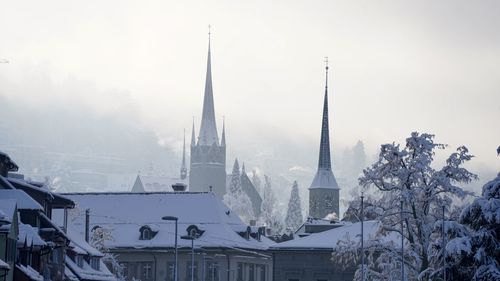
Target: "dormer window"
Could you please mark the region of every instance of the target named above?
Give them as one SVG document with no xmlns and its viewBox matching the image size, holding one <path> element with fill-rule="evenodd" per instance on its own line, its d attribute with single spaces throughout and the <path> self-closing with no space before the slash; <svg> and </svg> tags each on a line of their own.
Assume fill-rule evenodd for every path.
<svg viewBox="0 0 500 281">
<path fill-rule="evenodd" d="M 157 234 L 158 230 L 156 229 L 155 228 L 154 231 L 152 227 L 148 225 L 145 225 L 141 227 L 139 231 L 140 231 L 140 240 L 151 240 Z"/>
</svg>

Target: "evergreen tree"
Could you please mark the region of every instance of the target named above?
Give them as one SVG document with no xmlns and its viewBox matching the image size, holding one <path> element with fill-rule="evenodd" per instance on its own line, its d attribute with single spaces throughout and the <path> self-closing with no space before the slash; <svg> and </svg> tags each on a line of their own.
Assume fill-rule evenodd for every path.
<svg viewBox="0 0 500 281">
<path fill-rule="evenodd" d="M 283 231 L 283 224 L 281 216 L 279 212 L 276 207 L 276 199 L 271 186 L 271 179 L 266 175 L 264 175 L 265 184 L 264 185 L 263 195 L 263 199 L 261 207 L 261 216 L 259 222 L 265 225 L 266 227 L 270 228 L 273 233 L 279 233 Z"/>
<path fill-rule="evenodd" d="M 256 169 L 252 170 L 252 183 L 256 189 L 259 193 L 260 194 L 262 194 L 261 180 L 257 174 Z"/>
<path fill-rule="evenodd" d="M 471 280 L 475 281 L 500 280 L 500 205 L 500 172 L 497 177 L 483 186 L 482 195 L 474 200 L 472 203 L 464 208 L 460 217 L 459 221 L 465 228 L 455 225 L 445 226 L 448 233 L 453 233 L 456 237 L 452 239 L 447 243 L 446 250 L 446 258 L 452 270 L 448 269 L 450 280 Z"/>
<path fill-rule="evenodd" d="M 231 180 L 229 184 L 227 192 L 224 196 L 224 201 L 229 208 L 234 212 L 246 223 L 248 223 L 255 218 L 253 211 L 252 204 L 250 199 L 246 193 L 242 190 L 241 183 L 241 176 L 239 166 L 237 158 L 233 166 L 233 170 L 231 176 Z"/>
<path fill-rule="evenodd" d="M 291 192 L 291 195 L 289 200 L 287 213 L 285 221 L 286 225 L 286 227 L 292 229 L 290 230 L 295 230 L 301 225 L 303 221 L 301 205 L 297 181 L 294 181 Z"/>
</svg>

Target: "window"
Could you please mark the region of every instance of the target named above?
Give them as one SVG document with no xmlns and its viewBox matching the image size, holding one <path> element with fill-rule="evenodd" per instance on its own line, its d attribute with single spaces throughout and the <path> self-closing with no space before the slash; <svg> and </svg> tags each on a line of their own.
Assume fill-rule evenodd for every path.
<svg viewBox="0 0 500 281">
<path fill-rule="evenodd" d="M 186 271 L 187 269 L 186 276 L 186 281 L 191 281 L 191 261 L 187 261 L 189 262 L 186 262 Z M 198 262 L 194 262 L 194 271 L 193 280 L 197 281 L 198 279 Z"/>
<path fill-rule="evenodd" d="M 124 278 L 127 279 L 128 275 L 128 263 L 126 262 L 122 262 L 121 261 L 120 266 L 122 270 L 122 273 Z"/>
<path fill-rule="evenodd" d="M 257 265 L 258 270 L 258 274 L 260 278 L 259 281 L 265 281 L 266 279 L 266 266 L 264 265 Z"/>
<path fill-rule="evenodd" d="M 255 265 L 253 264 L 249 264 L 248 267 L 248 281 L 255 281 Z"/>
<path fill-rule="evenodd" d="M 217 281 L 219 280 L 220 268 L 218 263 L 216 262 L 209 261 L 208 263 L 207 261 L 205 281 L 206 280 L 209 281 Z"/>
<path fill-rule="evenodd" d="M 146 229 L 143 229 L 141 237 L 141 240 L 150 240 L 151 238 L 151 233 L 149 229 L 148 228 L 144 228 Z"/>
<path fill-rule="evenodd" d="M 152 280 L 153 278 L 153 274 L 152 270 L 153 270 L 152 262 L 142 262 L 141 265 L 141 280 L 143 281 Z"/>
<path fill-rule="evenodd" d="M 244 281 L 244 272 L 243 263 L 238 263 L 237 266 L 237 281 Z"/>
<path fill-rule="evenodd" d="M 100 262 L 98 257 L 91 257 L 90 262 L 91 267 L 96 270 L 100 270 Z"/>
<path fill-rule="evenodd" d="M 167 281 L 174 281 L 175 279 L 175 262 L 168 262 L 167 265 Z"/>
<path fill-rule="evenodd" d="M 83 268 L 83 256 L 79 255 L 77 255 L 76 258 L 76 264 L 81 268 Z"/>
</svg>

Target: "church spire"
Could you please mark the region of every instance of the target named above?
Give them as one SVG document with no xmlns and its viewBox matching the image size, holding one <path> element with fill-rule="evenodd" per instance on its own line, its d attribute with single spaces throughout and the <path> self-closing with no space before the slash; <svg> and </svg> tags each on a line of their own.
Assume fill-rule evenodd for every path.
<svg viewBox="0 0 500 281">
<path fill-rule="evenodd" d="M 339 188 L 331 168 L 330 144 L 329 137 L 329 129 L 328 106 L 328 69 L 329 71 L 328 62 L 328 57 L 325 60 L 325 88 L 323 110 L 322 125 L 321 132 L 320 145 L 318 166 L 318 170 L 312 184 L 311 183 L 311 188 L 332 188 L 337 189 Z"/>
<path fill-rule="evenodd" d="M 180 178 L 184 180 L 187 176 L 186 158 L 186 151 L 185 146 L 186 148 L 185 134 L 185 130 L 184 128 L 183 146 L 183 155 L 181 168 L 180 173 Z"/>
<path fill-rule="evenodd" d="M 204 96 L 202 118 L 199 136 L 198 137 L 198 145 L 210 145 L 214 144 L 218 145 L 219 143 L 216 125 L 215 118 L 215 114 L 213 92 L 212 82 L 211 65 L 211 53 L 210 38 L 211 34 L 209 25 L 209 38 L 208 51 L 207 64 L 206 79 Z"/>
<path fill-rule="evenodd" d="M 195 140 L 196 138 L 195 134 L 195 130 L 194 117 L 193 118 L 192 130 L 191 141 L 191 145 L 193 148 L 196 144 Z"/>
<path fill-rule="evenodd" d="M 225 130 L 225 117 L 223 117 L 223 126 L 222 131 L 221 142 L 221 146 L 225 146 L 226 145 Z"/>
<path fill-rule="evenodd" d="M 328 68 L 329 70 L 328 63 L 328 57 L 325 60 L 325 85 L 324 102 L 323 109 L 322 128 L 321 133 L 320 148 L 318 165 L 318 169 L 324 169 L 331 170 L 331 161 L 329 135 L 329 129 L 328 106 Z"/>
</svg>

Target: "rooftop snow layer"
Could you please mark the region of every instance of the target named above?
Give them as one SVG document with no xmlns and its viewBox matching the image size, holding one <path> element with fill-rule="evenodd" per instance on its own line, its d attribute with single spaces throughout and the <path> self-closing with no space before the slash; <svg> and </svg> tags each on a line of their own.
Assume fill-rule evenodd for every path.
<svg viewBox="0 0 500 281">
<path fill-rule="evenodd" d="M 43 210 L 42 206 L 29 196 L 28 194 L 21 190 L 1 190 L 0 188 L 0 198 L 5 199 L 13 199 L 17 201 L 17 208 L 20 210 Z"/>
<path fill-rule="evenodd" d="M 174 247 L 174 241 L 175 225 L 174 221 L 165 221 L 160 218 L 164 216 L 178 216 L 178 236 L 186 235 L 187 226 L 194 225 L 205 231 L 202 236 L 194 241 L 195 247 L 233 247 L 262 250 L 268 248 L 269 244 L 251 238 L 248 240 L 238 235 L 234 229 L 246 229 L 247 227 L 215 194 L 209 193 L 181 192 L 183 193 L 166 192 L 162 193 L 80 193 L 66 194 L 66 196 L 75 201 L 82 214 L 70 214 L 71 225 L 67 227 L 83 238 L 84 224 L 84 210 L 90 208 L 90 228 L 97 226 L 103 227 L 111 230 L 114 241 L 108 241 L 106 246 L 118 248 L 122 247 L 131 248 Z M 159 231 L 151 240 L 140 240 L 140 228 L 146 225 Z M 178 238 L 179 247 L 190 247 L 192 242 Z M 62 213 L 55 212 L 53 217 L 60 216 L 57 221 L 62 222 Z"/>
<path fill-rule="evenodd" d="M 271 250 L 303 249 L 324 249 L 333 250 L 336 246 L 338 241 L 345 239 L 355 240 L 360 239 L 361 233 L 361 223 L 353 223 L 351 224 L 347 224 L 343 226 L 317 233 L 311 234 L 308 236 L 291 240 L 271 246 Z M 364 240 L 366 241 L 375 237 L 381 224 L 377 221 L 366 221 L 364 224 Z"/>
</svg>

